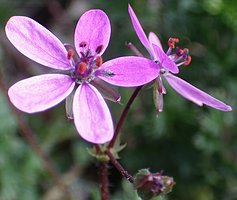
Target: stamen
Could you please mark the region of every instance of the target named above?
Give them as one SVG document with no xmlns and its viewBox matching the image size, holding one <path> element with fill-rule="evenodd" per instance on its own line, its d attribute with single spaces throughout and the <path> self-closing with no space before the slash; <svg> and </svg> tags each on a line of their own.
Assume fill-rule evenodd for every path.
<svg viewBox="0 0 237 200">
<path fill-rule="evenodd" d="M 76 67 L 76 71 L 80 74 L 84 74 L 87 68 L 87 63 L 83 62 L 79 62 Z"/>
<path fill-rule="evenodd" d="M 183 55 L 184 51 L 184 50 L 178 47 L 176 47 L 176 54 L 178 57 Z"/>
<path fill-rule="evenodd" d="M 175 43 L 178 43 L 179 41 L 179 39 L 177 38 L 169 38 L 168 42 L 168 46 L 173 49 L 175 48 Z"/>
<path fill-rule="evenodd" d="M 74 54 L 74 53 L 73 49 L 69 49 L 68 52 L 67 56 L 68 60 L 71 60 Z"/>
<path fill-rule="evenodd" d="M 185 48 L 183 50 L 183 58 L 186 59 L 187 59 L 189 53 L 189 49 Z"/>
<path fill-rule="evenodd" d="M 95 63 L 97 67 L 100 67 L 102 65 L 103 61 L 101 56 L 97 56 L 95 62 L 97 63 Z"/>
<path fill-rule="evenodd" d="M 187 54 L 189 54 L 189 49 L 186 48 L 182 49 L 178 48 L 180 47 L 176 47 L 176 59 L 173 61 L 177 63 L 178 61 L 182 60 L 182 62 L 178 64 L 179 66 L 182 65 L 188 65 L 191 61 L 191 57 Z"/>
<path fill-rule="evenodd" d="M 96 48 L 95 52 L 98 54 L 100 54 L 102 52 L 103 46 L 104 45 L 100 45 Z"/>
<path fill-rule="evenodd" d="M 87 43 L 84 41 L 82 41 L 79 45 L 79 47 L 83 47 L 82 48 L 86 47 Z"/>
<path fill-rule="evenodd" d="M 191 56 L 187 56 L 186 63 L 185 61 L 184 66 L 186 66 L 190 64 L 191 62 Z"/>
</svg>

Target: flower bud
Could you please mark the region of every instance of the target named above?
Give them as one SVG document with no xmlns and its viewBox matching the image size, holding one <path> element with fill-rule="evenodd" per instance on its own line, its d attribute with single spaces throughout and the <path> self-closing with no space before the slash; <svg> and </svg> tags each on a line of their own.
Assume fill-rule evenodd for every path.
<svg viewBox="0 0 237 200">
<path fill-rule="evenodd" d="M 173 186 L 175 183 L 172 177 L 164 176 L 161 175 L 163 174 L 158 172 L 156 173 L 152 173 L 147 169 L 141 169 L 135 176 L 134 185 L 135 189 L 136 189 L 139 196 L 144 200 L 148 200 L 161 194 L 166 194 L 171 191 Z"/>
</svg>

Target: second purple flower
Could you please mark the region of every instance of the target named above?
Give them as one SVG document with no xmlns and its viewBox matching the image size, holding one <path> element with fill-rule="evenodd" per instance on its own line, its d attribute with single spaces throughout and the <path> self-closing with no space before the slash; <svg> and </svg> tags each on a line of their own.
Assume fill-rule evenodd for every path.
<svg viewBox="0 0 237 200">
<path fill-rule="evenodd" d="M 147 37 L 135 13 L 129 4 L 128 10 L 134 29 L 140 41 L 148 51 L 150 55 L 152 60 L 157 63 L 157 68 L 160 68 L 160 73 L 157 77 L 154 83 L 154 100 L 157 112 L 163 112 L 163 96 L 166 92 L 163 83 L 164 78 L 172 88 L 181 95 L 187 99 L 195 103 L 200 106 L 205 105 L 209 106 L 222 111 L 230 111 L 233 109 L 228 105 L 197 88 L 193 86 L 187 82 L 177 76 L 172 74 L 179 74 L 179 66 L 184 65 L 188 65 L 191 61 L 188 49 L 181 49 L 178 47 L 175 48 L 175 44 L 179 41 L 177 38 L 170 38 L 168 42 L 169 48 L 166 53 L 164 52 L 160 41 L 158 37 L 151 31 L 148 37 Z"/>
</svg>

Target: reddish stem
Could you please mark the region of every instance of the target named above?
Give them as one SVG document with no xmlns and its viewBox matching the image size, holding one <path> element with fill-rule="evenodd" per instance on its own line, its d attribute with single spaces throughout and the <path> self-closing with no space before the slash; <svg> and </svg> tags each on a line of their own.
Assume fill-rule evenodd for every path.
<svg viewBox="0 0 237 200">
<path fill-rule="evenodd" d="M 101 200 L 109 200 L 109 188 L 108 171 L 108 163 L 107 161 L 104 161 L 100 162 L 100 186 L 101 196 Z"/>
<path fill-rule="evenodd" d="M 109 200 L 109 187 L 108 170 L 108 161 L 100 161 L 99 174 L 100 186 L 101 196 L 101 200 Z M 95 148 L 97 153 L 99 154 L 103 154 L 103 152 L 101 148 L 98 144 L 95 144 Z"/>
<path fill-rule="evenodd" d="M 108 149 L 113 147 L 115 142 L 117 138 L 121 128 L 127 115 L 128 111 L 129 111 L 130 107 L 134 101 L 140 91 L 141 90 L 143 86 L 138 86 L 134 91 L 126 105 L 121 115 L 115 130 L 113 137 L 108 146 Z"/>
<path fill-rule="evenodd" d="M 114 157 L 112 153 L 108 150 L 107 149 L 106 153 L 110 159 L 111 162 L 122 175 L 124 177 L 131 183 L 135 182 L 134 181 L 134 180 L 133 176 L 128 173 L 122 166 Z"/>
</svg>

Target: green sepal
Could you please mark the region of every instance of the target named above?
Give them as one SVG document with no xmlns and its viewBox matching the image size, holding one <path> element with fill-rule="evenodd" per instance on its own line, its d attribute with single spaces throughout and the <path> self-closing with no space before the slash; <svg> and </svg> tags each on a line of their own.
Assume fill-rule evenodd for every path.
<svg viewBox="0 0 237 200">
<path fill-rule="evenodd" d="M 120 137 L 120 135 L 118 135 L 118 136 L 114 144 L 114 145 L 110 150 L 110 151 L 113 155 L 115 159 L 119 159 L 120 158 L 119 156 L 119 152 L 121 152 L 126 146 L 126 142 L 125 144 L 121 144 Z"/>
<path fill-rule="evenodd" d="M 100 148 L 101 152 L 98 152 L 95 147 L 89 148 L 87 148 L 88 153 L 93 157 L 94 157 L 99 161 L 103 162 L 104 161 L 108 161 L 110 160 L 106 153 L 107 150 L 109 150 L 115 159 L 119 159 L 119 152 L 123 150 L 126 146 L 126 144 L 120 144 L 120 137 L 118 136 L 115 142 L 113 147 L 108 149 L 108 147 L 109 143 L 102 145 L 100 145 Z"/>
<path fill-rule="evenodd" d="M 91 147 L 93 148 L 87 148 L 88 153 L 93 157 L 95 157 L 98 161 L 102 162 L 106 162 L 110 160 L 109 158 L 103 150 L 102 149 L 102 153 L 98 153 L 95 147 Z"/>
</svg>

